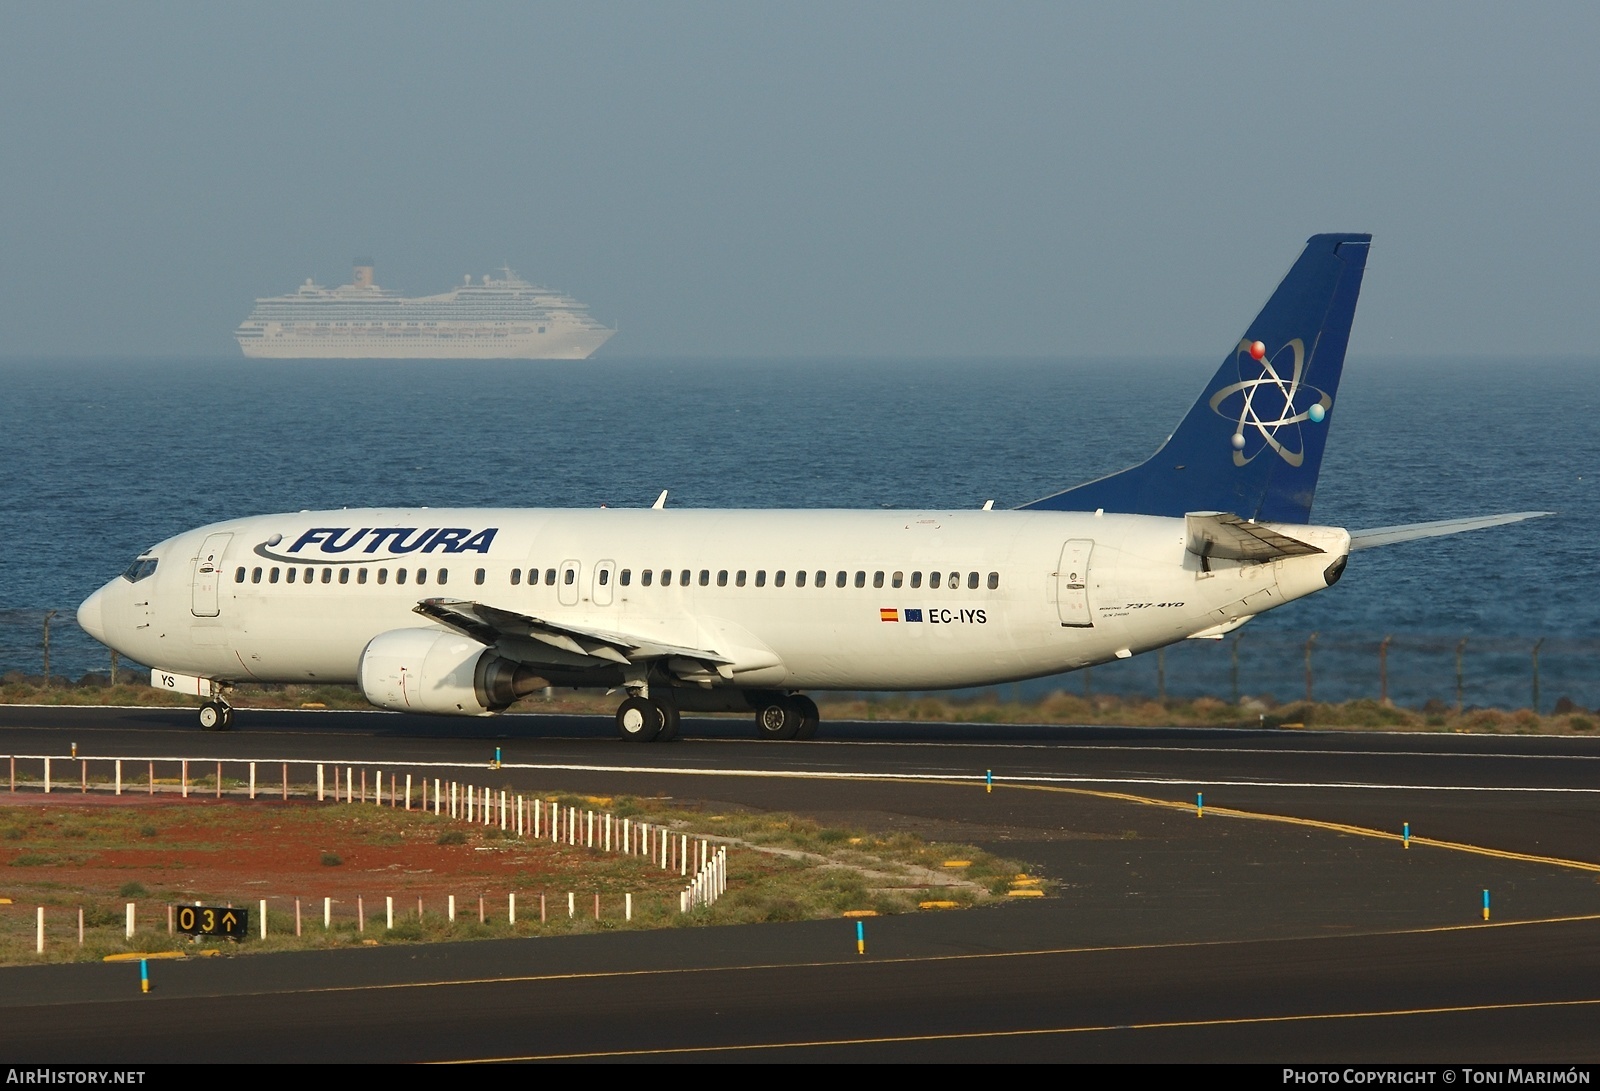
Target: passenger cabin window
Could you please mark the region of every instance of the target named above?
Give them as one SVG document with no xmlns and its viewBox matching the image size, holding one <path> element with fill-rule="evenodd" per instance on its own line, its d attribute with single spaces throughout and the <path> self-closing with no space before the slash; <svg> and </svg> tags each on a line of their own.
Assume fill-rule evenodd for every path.
<svg viewBox="0 0 1600 1091">
<path fill-rule="evenodd" d="M 602 568 L 598 574 L 598 582 L 600 586 L 607 586 L 609 583 L 610 571 Z"/>
<path fill-rule="evenodd" d="M 447 569 L 441 568 L 437 570 L 436 579 L 436 583 L 442 585 L 446 584 L 448 581 L 448 573 Z"/>
<path fill-rule="evenodd" d="M 279 582 L 280 570 L 277 566 L 270 569 L 269 583 L 276 584 Z"/>
<path fill-rule="evenodd" d="M 827 572 L 819 569 L 815 574 L 814 586 L 819 587 L 824 587 L 826 583 Z"/>
<path fill-rule="evenodd" d="M 377 582 L 380 586 L 386 584 L 388 576 L 387 569 L 383 568 L 379 568 L 377 571 Z"/>
<path fill-rule="evenodd" d="M 328 584 L 332 582 L 333 569 L 329 568 L 325 568 L 322 570 L 321 581 L 324 584 Z"/>
<path fill-rule="evenodd" d="M 286 571 L 286 582 L 291 584 L 296 582 L 297 574 L 298 570 L 294 568 L 288 568 Z"/>
<path fill-rule="evenodd" d="M 689 585 L 691 574 L 690 570 L 685 569 L 680 571 L 679 576 L 679 581 L 680 585 L 685 586 Z"/>
<path fill-rule="evenodd" d="M 522 570 L 518 569 L 513 569 L 510 573 L 510 585 L 515 586 L 520 585 L 522 577 Z"/>
<path fill-rule="evenodd" d="M 892 587 L 899 588 L 903 585 L 903 572 L 899 571 L 895 571 L 892 575 L 891 580 Z"/>
<path fill-rule="evenodd" d="M 480 585 L 484 584 L 486 577 L 486 571 L 481 568 L 475 570 L 474 577 L 474 582 L 476 585 Z"/>
<path fill-rule="evenodd" d="M 252 570 L 252 583 L 259 584 L 262 578 L 262 568 L 257 567 Z"/>
<path fill-rule="evenodd" d="M 726 587 L 728 582 L 728 570 L 719 570 L 717 574 L 717 586 L 722 587 Z"/>
<path fill-rule="evenodd" d="M 783 587 L 785 583 L 786 573 L 784 570 L 779 570 L 775 573 L 774 580 L 774 585 L 777 587 Z"/>
<path fill-rule="evenodd" d="M 243 566 L 236 569 L 236 582 L 241 584 L 245 582 L 246 574 L 246 570 Z"/>
<path fill-rule="evenodd" d="M 362 568 L 357 571 L 357 583 L 363 585 L 367 583 L 368 569 Z"/>
<path fill-rule="evenodd" d="M 347 568 L 341 568 L 339 571 L 339 584 L 349 584 L 350 570 Z"/>
<path fill-rule="evenodd" d="M 836 576 L 836 586 L 842 588 L 846 586 L 848 577 L 847 571 L 839 571 Z"/>
<path fill-rule="evenodd" d="M 661 584 L 663 586 L 670 586 L 672 582 L 673 571 L 669 569 L 662 569 Z"/>
<path fill-rule="evenodd" d="M 631 569 L 623 569 L 620 574 L 619 581 L 621 586 L 629 586 L 631 582 Z"/>
<path fill-rule="evenodd" d="M 873 578 L 873 584 L 874 588 L 882 588 L 884 585 L 884 573 L 881 571 L 875 571 Z"/>
<path fill-rule="evenodd" d="M 922 574 L 920 571 L 912 572 L 910 586 L 914 589 L 920 588 L 922 585 Z"/>
<path fill-rule="evenodd" d="M 795 586 L 800 587 L 805 587 L 807 583 L 807 571 L 801 570 L 796 572 L 795 582 Z M 781 577 L 779 583 L 781 584 Z"/>
<path fill-rule="evenodd" d="M 556 582 L 556 571 L 553 567 L 545 571 L 544 583 L 548 586 L 554 586 Z"/>
<path fill-rule="evenodd" d="M 647 587 L 652 586 L 653 570 L 647 569 L 642 571 L 641 576 L 641 582 L 643 586 Z"/>
<path fill-rule="evenodd" d="M 993 590 L 997 589 L 999 585 L 999 572 L 992 572 L 988 574 L 987 583 L 988 589 Z"/>
<path fill-rule="evenodd" d="M 948 588 L 953 590 L 959 588 L 960 580 L 960 574 L 957 572 L 950 572 L 948 579 Z"/>
<path fill-rule="evenodd" d="M 975 571 L 969 573 L 967 585 L 969 589 L 977 589 L 979 585 L 979 573 Z"/>
<path fill-rule="evenodd" d="M 395 581 L 397 585 L 404 585 L 407 581 L 408 570 L 402 568 L 397 570 L 395 576 Z"/>
<path fill-rule="evenodd" d="M 936 590 L 940 588 L 941 584 L 941 573 L 935 571 L 928 574 L 928 585 L 930 589 Z"/>
<path fill-rule="evenodd" d="M 755 586 L 759 588 L 765 586 L 766 582 L 766 574 L 765 570 L 757 570 L 755 577 Z M 742 579 L 743 573 L 740 574 Z"/>
<path fill-rule="evenodd" d="M 424 568 L 419 568 L 416 573 L 416 583 L 421 586 L 427 582 L 427 570 Z"/>
<path fill-rule="evenodd" d="M 866 575 L 864 571 L 858 571 L 855 575 L 854 584 L 856 588 L 864 588 L 866 581 Z M 876 585 L 881 586 L 881 572 Z"/>
<path fill-rule="evenodd" d="M 739 570 L 735 577 L 735 585 L 739 587 L 745 586 L 746 582 L 746 570 Z"/>
<path fill-rule="evenodd" d="M 699 574 L 699 582 L 700 586 L 708 586 L 710 581 L 710 574 L 709 570 L 701 570 Z"/>
<path fill-rule="evenodd" d="M 304 570 L 304 575 L 303 579 L 305 583 L 312 583 L 314 579 L 314 569 L 310 567 L 306 567 Z"/>
<path fill-rule="evenodd" d="M 569 586 L 575 583 L 576 570 L 569 568 L 564 571 L 563 578 L 563 583 Z"/>
</svg>

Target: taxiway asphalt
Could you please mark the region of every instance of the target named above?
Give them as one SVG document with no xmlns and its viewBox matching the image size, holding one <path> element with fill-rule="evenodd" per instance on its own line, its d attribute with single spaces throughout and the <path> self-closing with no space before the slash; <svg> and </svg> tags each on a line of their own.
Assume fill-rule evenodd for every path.
<svg viewBox="0 0 1600 1091">
<path fill-rule="evenodd" d="M 987 909 L 870 920 L 867 956 L 855 956 L 853 923 L 832 921 L 280 955 L 161 965 L 157 992 L 140 997 L 125 965 L 0 969 L 0 1053 L 11 1060 L 472 1060 L 569 1056 L 657 1060 L 892 1060 L 1187 1059 L 1489 1062 L 1594 1060 L 1600 1036 L 1600 743 L 1585 738 L 872 723 L 828 724 L 814 743 L 758 743 L 743 720 L 689 719 L 678 743 L 637 747 L 614 739 L 609 717 L 556 716 L 444 721 L 376 713 L 239 711 L 234 733 L 201 734 L 185 710 L 40 708 L 0 707 L 0 753 L 141 757 L 365 763 L 518 789 L 649 795 L 794 811 L 828 822 L 978 844 L 1027 863 L 1057 884 L 1054 897 Z M 1493 923 L 1481 922 L 1481 890 L 1494 891 Z M 1421 840 L 1407 851 L 1397 841 L 1404 821 Z M 505 766 L 491 775 L 485 765 L 498 745 Z"/>
</svg>

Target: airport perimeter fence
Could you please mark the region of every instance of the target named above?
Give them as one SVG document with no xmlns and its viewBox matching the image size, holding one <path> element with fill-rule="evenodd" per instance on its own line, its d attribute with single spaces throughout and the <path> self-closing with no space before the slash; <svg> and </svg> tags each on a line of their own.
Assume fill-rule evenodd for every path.
<svg viewBox="0 0 1600 1091">
<path fill-rule="evenodd" d="M 590 854 L 641 857 L 654 869 L 684 880 L 675 898 L 675 912 L 683 915 L 714 905 L 728 889 L 729 843 L 725 838 L 691 833 L 668 823 L 455 779 L 443 774 L 460 766 L 428 762 L 404 772 L 377 764 L 183 757 L 87 756 L 73 745 L 71 754 L 0 754 L 0 774 L 9 793 L 25 791 L 57 796 L 66 804 L 75 796 L 163 796 L 167 800 L 276 800 L 370 806 L 423 814 L 499 831 L 500 837 L 585 850 Z M 302 898 L 280 895 L 258 901 L 260 938 L 267 939 L 268 902 L 292 901 L 295 936 L 303 934 Z M 348 914 L 350 902 L 325 896 L 320 904 L 322 930 L 332 930 L 335 904 Z M 363 895 L 355 896 L 355 929 L 366 932 L 368 908 Z M 395 897 L 384 894 L 384 929 L 395 929 Z M 45 953 L 45 908 L 37 908 L 37 953 Z M 623 893 L 619 908 L 622 921 L 634 920 L 634 894 Z M 134 938 L 137 903 L 126 903 L 126 936 Z M 564 913 L 569 919 L 580 914 L 576 891 L 568 891 Z M 450 924 L 457 920 L 457 898 L 448 894 L 443 913 Z M 516 891 L 507 893 L 507 923 L 517 924 Z M 538 920 L 545 923 L 549 911 L 544 891 L 537 894 Z M 78 944 L 83 945 L 85 912 L 77 908 Z M 593 920 L 602 920 L 601 894 L 593 894 Z M 478 896 L 478 923 L 485 923 L 486 898 Z M 174 904 L 166 904 L 168 934 L 173 933 Z M 506 768 L 497 758 L 486 767 L 491 773 Z M 418 897 L 416 921 L 424 916 L 423 900 Z"/>
<path fill-rule="evenodd" d="M 1250 625 L 1219 640 L 1186 640 L 1159 651 L 1081 671 L 983 690 L 1011 700 L 1034 701 L 1056 691 L 1165 699 L 1211 698 L 1234 704 L 1251 697 L 1270 706 L 1312 698 L 1318 701 L 1387 700 L 1406 708 L 1530 708 L 1549 714 L 1563 700 L 1581 709 L 1600 709 L 1600 639 L 1532 635 L 1275 629 Z M 71 611 L 2 609 L 0 613 L 0 677 L 61 684 L 109 682 L 114 669 L 124 683 L 148 681 L 148 668 L 121 661 L 77 627 Z"/>
<path fill-rule="evenodd" d="M 1061 676 L 1001 688 L 1001 695 L 1033 700 L 1055 691 L 1167 700 L 1209 697 L 1235 705 L 1253 699 L 1270 707 L 1304 700 L 1331 703 L 1359 700 L 1386 701 L 1405 708 L 1436 710 L 1485 708 L 1575 711 L 1600 706 L 1600 679 L 1593 667 L 1600 658 L 1600 640 L 1530 637 L 1400 633 L 1302 632 L 1246 629 L 1217 640 L 1187 640 L 1152 653 Z"/>
</svg>

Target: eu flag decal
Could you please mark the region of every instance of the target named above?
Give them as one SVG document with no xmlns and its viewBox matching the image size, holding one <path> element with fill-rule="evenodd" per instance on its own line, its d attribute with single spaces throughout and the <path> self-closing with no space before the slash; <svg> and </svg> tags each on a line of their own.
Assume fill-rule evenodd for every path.
<svg viewBox="0 0 1600 1091">
<path fill-rule="evenodd" d="M 884 622 L 899 622 L 899 611 L 895 608 L 880 608 L 880 620 Z"/>
<path fill-rule="evenodd" d="M 907 608 L 905 611 L 905 621 L 919 623 L 923 622 L 923 611 L 919 608 Z"/>
</svg>

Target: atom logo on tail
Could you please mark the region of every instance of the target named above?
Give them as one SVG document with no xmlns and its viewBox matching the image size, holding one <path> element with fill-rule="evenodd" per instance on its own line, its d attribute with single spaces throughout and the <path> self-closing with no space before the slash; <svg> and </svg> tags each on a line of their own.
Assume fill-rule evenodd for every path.
<svg viewBox="0 0 1600 1091">
<path fill-rule="evenodd" d="M 1262 341 L 1241 340 L 1235 354 L 1241 381 L 1223 387 L 1210 398 L 1209 407 L 1220 416 L 1237 422 L 1231 441 L 1234 465 L 1243 467 L 1269 447 L 1291 466 L 1298 467 L 1304 462 L 1304 446 L 1300 422 L 1320 423 L 1332 405 L 1331 396 L 1302 381 L 1305 362 L 1304 340 L 1297 338 L 1289 341 L 1269 357 Z"/>
</svg>

